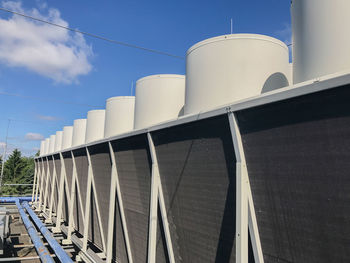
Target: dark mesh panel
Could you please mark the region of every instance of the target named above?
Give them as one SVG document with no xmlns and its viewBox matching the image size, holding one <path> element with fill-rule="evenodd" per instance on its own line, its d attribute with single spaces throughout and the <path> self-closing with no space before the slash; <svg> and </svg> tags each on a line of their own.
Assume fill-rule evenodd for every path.
<svg viewBox="0 0 350 263">
<path fill-rule="evenodd" d="M 63 214 L 65 222 L 68 223 L 69 215 L 69 211 L 68 196 L 70 195 L 72 182 L 73 166 L 71 152 L 65 152 L 62 154 L 64 159 L 64 163 L 66 175 L 67 185 L 65 182 L 65 199 L 64 199 L 67 204 L 66 207 L 66 213 Z"/>
<path fill-rule="evenodd" d="M 235 172 L 235 159 L 233 145 L 227 117 L 226 115 L 210 119 L 157 131 L 152 134 L 156 149 L 161 180 L 163 188 L 175 258 L 179 262 L 235 262 Z"/>
<path fill-rule="evenodd" d="M 42 187 L 43 188 L 39 189 L 43 191 L 39 193 L 41 202 L 42 205 L 44 203 L 45 191 L 46 184 L 47 180 L 47 163 L 45 159 L 43 162 L 43 166 L 44 170 L 42 174 Z"/>
<path fill-rule="evenodd" d="M 69 204 L 68 206 L 67 192 L 66 190 L 66 186 L 65 182 L 63 187 L 64 191 L 63 194 L 62 211 L 63 222 L 65 225 L 69 225 L 67 224 L 68 222 L 68 217 L 69 213 L 68 208 Z"/>
<path fill-rule="evenodd" d="M 61 163 L 59 155 L 58 154 L 54 156 L 54 161 L 53 161 L 55 165 L 56 173 L 54 195 L 54 200 L 53 204 L 54 210 L 52 211 L 57 212 L 58 201 L 59 191 L 59 186 L 61 174 Z"/>
<path fill-rule="evenodd" d="M 79 208 L 82 212 L 80 213 L 85 213 L 86 197 L 87 186 L 88 172 L 88 160 L 86 150 L 87 149 L 84 148 L 73 151 L 74 156 L 77 170 L 77 184 L 79 189 L 83 207 L 81 209 L 79 201 L 77 204 Z M 83 220 L 82 216 L 78 216 L 79 224 L 79 229 L 77 229 L 82 235 L 83 233 Z"/>
<path fill-rule="evenodd" d="M 51 196 L 52 191 L 53 191 L 52 187 L 53 173 L 53 161 L 52 156 L 47 157 L 49 158 L 48 167 L 50 174 L 48 178 L 47 179 L 48 188 L 47 186 L 48 193 L 47 191 L 46 206 L 48 207 L 50 206 Z"/>
<path fill-rule="evenodd" d="M 239 112 L 238 116 L 245 152 L 257 219 L 264 258 L 266 263 L 275 262 L 311 263 L 350 262 L 350 175 L 350 87 L 347 86 L 250 109 Z"/>
<path fill-rule="evenodd" d="M 108 228 L 109 208 L 110 193 L 111 181 L 111 163 L 108 143 L 104 143 L 102 144 L 94 145 L 89 148 L 91 159 L 93 171 L 97 197 L 98 202 L 100 211 L 101 218 L 103 231 L 104 231 L 105 243 L 107 243 Z M 99 229 L 95 229 L 96 231 L 100 231 Z"/>
<path fill-rule="evenodd" d="M 97 208 L 94 196 L 94 192 L 95 191 L 91 190 L 91 196 L 90 203 L 91 201 L 90 214 L 89 224 L 88 235 L 88 239 L 97 247 L 102 250 L 103 250 L 102 239 L 100 230 L 98 220 Z"/>
<path fill-rule="evenodd" d="M 66 176 L 68 185 L 69 192 L 71 189 L 72 182 L 73 166 L 72 157 L 70 152 L 65 152 L 67 153 L 63 153 L 64 163 L 66 172 Z"/>
<path fill-rule="evenodd" d="M 128 259 L 126 250 L 126 246 L 125 239 L 123 231 L 122 226 L 120 211 L 118 203 L 117 196 L 115 196 L 116 202 L 115 206 L 114 223 L 113 245 L 112 257 L 114 262 L 126 263 L 129 262 Z"/>
<path fill-rule="evenodd" d="M 166 241 L 165 236 L 163 225 L 162 217 L 161 216 L 160 209 L 158 206 L 158 214 L 157 233 L 156 253 L 156 262 L 159 263 L 169 263 L 169 257 L 167 249 Z"/>
<path fill-rule="evenodd" d="M 130 244 L 134 258 L 133 262 L 146 262 L 147 258 L 148 225 L 151 173 L 151 164 L 148 149 L 147 135 L 141 135 L 113 142 L 113 147 L 114 147 L 121 192 L 129 234 Z"/>
<path fill-rule="evenodd" d="M 82 235 L 84 231 L 83 218 L 83 212 L 86 209 L 82 210 L 82 209 L 79 202 L 78 194 L 78 188 L 76 184 L 75 186 L 75 196 L 72 197 L 76 200 L 74 200 L 73 209 L 73 217 L 75 228 L 78 232 Z"/>
</svg>

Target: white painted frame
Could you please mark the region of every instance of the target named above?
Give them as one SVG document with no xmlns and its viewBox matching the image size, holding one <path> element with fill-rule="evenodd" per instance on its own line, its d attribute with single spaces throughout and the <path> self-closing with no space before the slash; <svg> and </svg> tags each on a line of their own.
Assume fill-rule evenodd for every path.
<svg viewBox="0 0 350 263">
<path fill-rule="evenodd" d="M 257 223 L 252 194 L 250 186 L 248 173 L 244 151 L 241 135 L 236 117 L 234 113 L 230 111 L 230 108 L 227 108 L 231 134 L 235 152 L 236 160 L 236 262 L 248 263 L 248 236 L 250 233 L 254 257 L 256 263 L 263 263 L 264 261 L 261 246 Z"/>
<path fill-rule="evenodd" d="M 151 155 L 152 165 L 151 191 L 150 214 L 149 226 L 148 261 L 150 263 L 155 263 L 156 259 L 156 248 L 157 234 L 158 212 L 158 204 L 159 204 L 162 221 L 169 259 L 170 263 L 174 263 L 175 261 L 172 242 L 170 233 L 169 226 L 165 204 L 161 181 L 159 172 L 158 163 L 156 152 L 151 134 L 147 133 L 150 155 Z"/>
</svg>

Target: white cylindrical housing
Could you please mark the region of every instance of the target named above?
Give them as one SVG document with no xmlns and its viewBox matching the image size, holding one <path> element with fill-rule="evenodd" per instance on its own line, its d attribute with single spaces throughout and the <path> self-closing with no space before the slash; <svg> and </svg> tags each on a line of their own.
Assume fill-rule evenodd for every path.
<svg viewBox="0 0 350 263">
<path fill-rule="evenodd" d="M 56 135 L 51 135 L 50 138 L 49 151 L 48 153 L 50 154 L 54 152 L 55 150 L 55 143 Z"/>
<path fill-rule="evenodd" d="M 55 142 L 54 151 L 57 152 L 61 150 L 62 142 L 63 131 L 57 131 L 56 133 Z"/>
<path fill-rule="evenodd" d="M 50 139 L 51 138 L 46 138 L 45 141 L 45 150 L 44 154 L 47 155 L 49 153 Z"/>
<path fill-rule="evenodd" d="M 107 99 L 106 104 L 105 122 L 104 135 L 105 138 L 113 136 L 127 132 L 133 130 L 134 123 L 134 119 L 135 97 L 133 96 L 123 96 L 119 97 L 114 97 Z"/>
<path fill-rule="evenodd" d="M 41 140 L 40 149 L 40 156 L 41 156 L 45 155 L 45 140 L 43 140 L 42 142 Z"/>
<path fill-rule="evenodd" d="M 73 128 L 73 127 L 74 126 L 65 126 L 63 129 L 62 141 L 61 150 L 64 150 L 69 148 L 72 147 Z"/>
<path fill-rule="evenodd" d="M 72 147 L 78 146 L 83 144 L 85 143 L 86 127 L 87 120 L 85 119 L 77 119 L 75 120 L 74 121 L 73 128 L 72 143 Z"/>
<path fill-rule="evenodd" d="M 136 83 L 136 91 L 134 128 L 137 129 L 148 127 L 158 123 L 170 120 L 176 118 L 182 114 L 184 104 L 185 86 L 185 75 L 165 74 L 155 75 L 149 76 L 139 79 Z"/>
<path fill-rule="evenodd" d="M 105 110 L 92 110 L 88 112 L 87 117 L 86 132 L 85 143 L 89 143 L 104 138 L 105 115 Z"/>
<path fill-rule="evenodd" d="M 265 92 L 288 86 L 289 68 L 289 56 L 288 47 L 282 42 L 274 38 L 262 35 L 248 34 L 232 34 L 215 37 L 205 40 L 194 45 L 187 51 L 186 70 L 186 92 L 184 113 L 189 114 L 196 113 L 258 95 Z"/>
<path fill-rule="evenodd" d="M 341 71 L 350 69 L 350 34 L 348 34 L 348 30 L 350 23 L 350 1 L 344 0 L 292 0 L 292 7 L 293 49 L 293 69 L 294 83 L 298 83 Z"/>
</svg>

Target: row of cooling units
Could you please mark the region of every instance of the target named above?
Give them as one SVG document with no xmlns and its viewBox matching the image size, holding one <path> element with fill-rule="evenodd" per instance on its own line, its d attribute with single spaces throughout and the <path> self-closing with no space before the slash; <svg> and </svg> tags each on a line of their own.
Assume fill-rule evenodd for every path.
<svg viewBox="0 0 350 263">
<path fill-rule="evenodd" d="M 186 72 L 186 77 L 182 75 L 153 75 L 138 80 L 136 84 L 136 97 L 116 97 L 108 99 L 106 105 L 106 110 L 95 110 L 88 112 L 87 119 L 75 120 L 73 126 L 64 127 L 63 131 L 59 131 L 42 142 L 40 150 L 41 155 L 48 154 L 86 143 L 127 132 L 132 130 L 148 127 L 158 123 L 178 118 L 185 115 L 194 114 L 227 104 L 235 102 L 267 92 L 350 68 L 350 35 L 345 33 L 350 22 L 350 2 L 345 0 L 330 1 L 326 0 L 295 0 L 292 4 L 293 40 L 293 64 L 289 64 L 289 52 L 286 44 L 272 37 L 252 34 L 235 34 L 219 36 L 205 40 L 194 45 L 187 51 Z"/>
<path fill-rule="evenodd" d="M 75 120 L 73 126 L 68 126 L 41 143 L 41 156 L 35 158 L 33 204 L 49 222 L 54 224 L 53 231 L 62 232 L 66 235 L 65 243 L 73 242 L 80 248 L 83 257 L 91 251 L 100 259 L 92 262 L 127 262 L 172 263 L 176 262 L 271 263 L 283 262 L 308 263 L 350 262 L 350 182 L 349 178 L 350 162 L 350 34 L 346 34 L 350 20 L 350 0 L 293 0 L 292 7 L 293 29 L 293 64 L 289 64 L 289 52 L 287 46 L 279 40 L 266 36 L 247 34 L 235 34 L 216 37 L 197 43 L 187 51 L 186 75 L 154 75 L 137 80 L 135 97 L 115 97 L 107 100 L 106 109 L 89 111 L 86 119 Z"/>
</svg>

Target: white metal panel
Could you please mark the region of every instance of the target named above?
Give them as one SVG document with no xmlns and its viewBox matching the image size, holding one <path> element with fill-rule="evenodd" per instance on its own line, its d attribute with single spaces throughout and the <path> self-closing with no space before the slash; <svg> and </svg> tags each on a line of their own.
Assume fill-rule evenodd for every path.
<svg viewBox="0 0 350 263">
<path fill-rule="evenodd" d="M 63 131 L 57 131 L 56 134 L 55 141 L 54 152 L 60 151 L 61 150 L 62 142 Z"/>
<path fill-rule="evenodd" d="M 71 147 L 72 146 L 73 130 L 73 126 L 65 126 L 63 129 L 62 141 L 61 150 L 67 149 Z"/>
<path fill-rule="evenodd" d="M 54 152 L 55 144 L 56 135 L 51 135 L 50 137 L 49 150 L 48 154 L 50 154 Z"/>
<path fill-rule="evenodd" d="M 133 130 L 134 123 L 134 119 L 135 97 L 133 96 L 122 96 L 120 97 L 115 97 L 109 98 L 106 102 L 105 128 L 104 133 L 105 138 L 128 132 Z"/>
<path fill-rule="evenodd" d="M 205 40 L 194 45 L 187 51 L 186 72 L 186 92 L 184 113 L 189 114 L 204 111 L 223 105 L 258 95 L 262 93 L 284 87 L 289 85 L 288 79 L 290 75 L 289 64 L 289 53 L 288 48 L 283 42 L 268 36 L 249 34 L 233 34 L 215 37 Z"/>
<path fill-rule="evenodd" d="M 81 145 L 85 143 L 86 127 L 87 120 L 85 119 L 77 119 L 75 120 L 74 121 L 73 129 L 72 142 L 72 146 L 77 146 Z"/>
<path fill-rule="evenodd" d="M 85 139 L 85 143 L 89 143 L 104 138 L 104 134 L 105 116 L 105 110 L 90 110 L 87 115 L 86 130 Z"/>
<path fill-rule="evenodd" d="M 330 74 L 350 69 L 350 53 L 349 49 L 350 43 L 350 34 L 347 34 L 350 22 L 350 1 L 344 0 L 293 0 L 291 9 L 292 13 L 293 45 L 294 83 L 298 83 Z"/>
<path fill-rule="evenodd" d="M 154 75 L 142 78 L 137 81 L 136 86 L 135 113 L 134 128 L 137 129 L 144 128 L 155 124 L 177 118 L 181 113 L 184 104 L 185 84 L 185 76 L 181 75 L 167 74 L 161 75 Z"/>
</svg>

